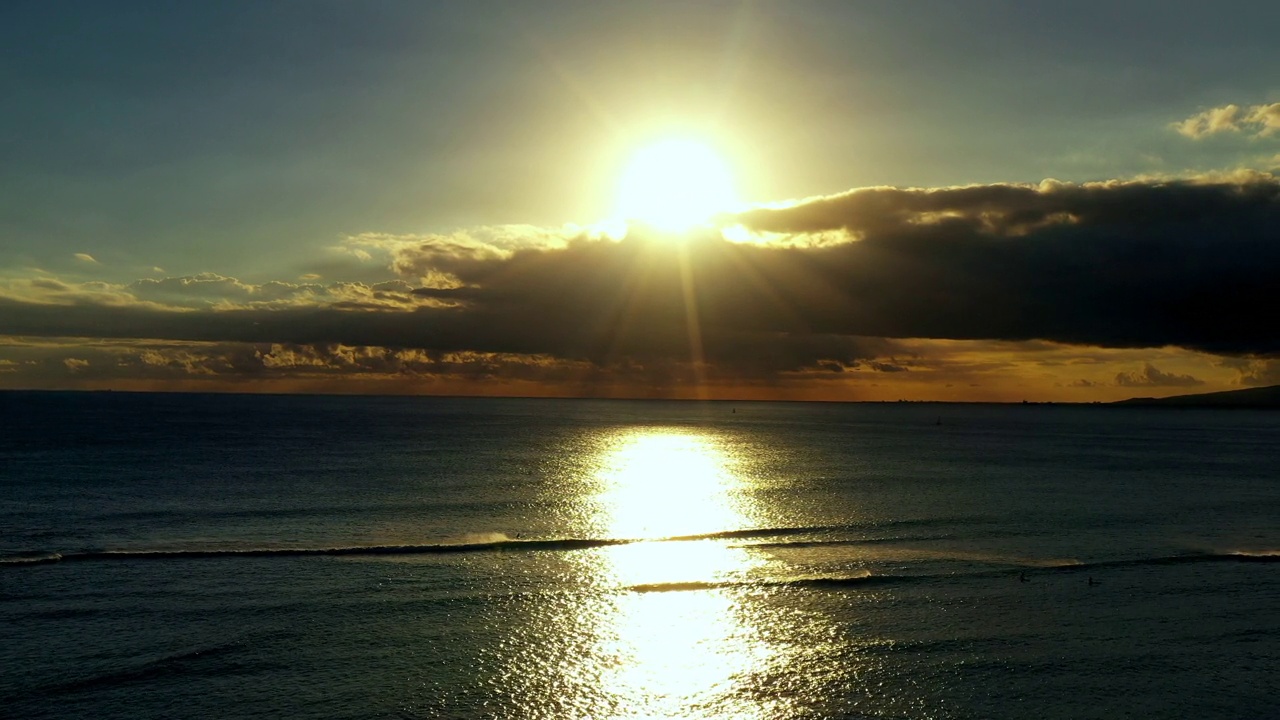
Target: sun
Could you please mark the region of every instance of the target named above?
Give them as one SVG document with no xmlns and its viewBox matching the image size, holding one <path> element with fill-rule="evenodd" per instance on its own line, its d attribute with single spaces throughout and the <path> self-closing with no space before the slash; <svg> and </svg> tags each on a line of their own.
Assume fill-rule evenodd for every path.
<svg viewBox="0 0 1280 720">
<path fill-rule="evenodd" d="M 729 166 L 710 144 L 691 138 L 667 138 L 642 147 L 633 154 L 621 177 L 617 203 L 617 220 L 624 222 L 639 222 L 662 231 L 679 232 L 707 222 L 716 214 L 732 210 L 738 203 Z"/>
</svg>

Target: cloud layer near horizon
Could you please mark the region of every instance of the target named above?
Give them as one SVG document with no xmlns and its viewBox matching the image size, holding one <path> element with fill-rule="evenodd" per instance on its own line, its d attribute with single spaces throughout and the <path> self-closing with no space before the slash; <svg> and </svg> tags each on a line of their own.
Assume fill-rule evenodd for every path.
<svg viewBox="0 0 1280 720">
<path fill-rule="evenodd" d="M 892 360 L 905 338 L 1053 343 L 1111 348 L 1179 347 L 1223 356 L 1259 359 L 1280 354 L 1280 338 L 1270 307 L 1280 276 L 1280 182 L 1268 174 L 1217 180 L 1156 180 L 1089 184 L 991 185 L 934 189 L 867 188 L 732 217 L 759 240 L 733 243 L 711 232 L 669 242 L 634 229 L 625 240 L 536 229 L 423 237 L 359 236 L 352 252 L 386 254 L 388 281 L 379 284 L 276 281 L 257 286 L 214 274 L 117 284 L 70 283 L 47 277 L 16 279 L 0 287 L 0 335 L 132 339 L 276 346 L 265 357 L 304 356 L 308 347 L 386 347 L 392 355 L 367 355 L 353 366 L 392 359 L 402 365 L 451 358 L 537 357 L 537 366 L 563 362 L 601 370 L 628 368 L 647 382 L 686 381 L 690 373 L 761 381 L 795 371 L 836 372 L 855 368 L 897 374 L 909 365 Z M 1195 378 L 1142 368 L 1119 384 L 1191 385 Z"/>
</svg>

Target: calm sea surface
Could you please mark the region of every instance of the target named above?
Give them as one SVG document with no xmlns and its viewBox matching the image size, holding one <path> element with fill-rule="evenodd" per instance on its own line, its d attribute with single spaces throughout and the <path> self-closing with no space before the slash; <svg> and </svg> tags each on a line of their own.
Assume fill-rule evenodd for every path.
<svg viewBox="0 0 1280 720">
<path fill-rule="evenodd" d="M 764 404 L 40 393 L 0 393 L 0 716 L 19 718 L 1277 718 L 1280 714 L 1280 417 L 1280 413 L 1055 406 Z"/>
</svg>

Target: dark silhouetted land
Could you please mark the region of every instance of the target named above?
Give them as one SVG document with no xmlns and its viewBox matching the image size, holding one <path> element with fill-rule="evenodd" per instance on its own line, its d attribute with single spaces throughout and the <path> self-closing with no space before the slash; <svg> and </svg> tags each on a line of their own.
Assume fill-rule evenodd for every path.
<svg viewBox="0 0 1280 720">
<path fill-rule="evenodd" d="M 1161 398 L 1133 398 L 1115 403 L 1119 405 L 1198 407 L 1274 408 L 1280 408 L 1280 385 L 1274 386 L 1219 392 L 1183 395 Z"/>
</svg>

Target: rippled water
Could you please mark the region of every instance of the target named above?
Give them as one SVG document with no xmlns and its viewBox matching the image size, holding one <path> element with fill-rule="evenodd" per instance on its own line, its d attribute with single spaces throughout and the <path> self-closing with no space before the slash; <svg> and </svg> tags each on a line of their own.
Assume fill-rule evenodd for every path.
<svg viewBox="0 0 1280 720">
<path fill-rule="evenodd" d="M 1243 411 L 1157 411 L 1100 407 L 764 404 L 25 393 L 0 393 L 0 628 L 0 708 L 15 717 L 570 718 L 678 717 L 781 718 L 1270 717 L 1280 715 L 1280 451 L 1280 414 Z"/>
</svg>

